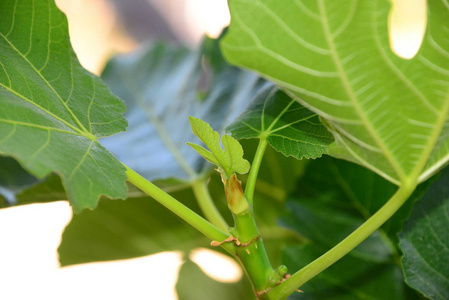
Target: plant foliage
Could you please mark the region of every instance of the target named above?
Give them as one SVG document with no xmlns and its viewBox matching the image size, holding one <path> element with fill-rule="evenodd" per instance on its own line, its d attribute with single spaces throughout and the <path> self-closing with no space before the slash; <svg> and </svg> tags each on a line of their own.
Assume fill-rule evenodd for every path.
<svg viewBox="0 0 449 300">
<path fill-rule="evenodd" d="M 342 2 L 321 0 L 313 1 L 237 0 L 229 2 L 233 20 L 228 34 L 222 44 L 225 56 L 233 63 L 256 71 L 280 86 L 299 102 L 325 118 L 328 129 L 333 133 L 336 142 L 330 150 L 330 154 L 353 161 L 372 170 L 395 184 L 422 182 L 439 170 L 449 160 L 449 120 L 449 31 L 440 29 L 442 24 L 446 24 L 449 16 L 449 8 L 444 1 L 430 1 L 428 6 L 429 14 L 427 28 L 423 43 L 417 55 L 412 60 L 405 60 L 398 57 L 391 51 L 388 34 L 388 16 L 390 5 L 388 0 Z"/>
<path fill-rule="evenodd" d="M 124 184 L 126 178 L 208 237 L 219 237 L 215 242 L 241 261 L 252 276 L 252 285 L 262 287 L 255 291 L 261 299 L 286 299 L 285 285 L 297 289 L 295 275 L 311 271 L 327 254 L 367 224 L 401 195 L 410 199 L 396 213 L 372 234 L 345 256 L 302 287 L 304 294 L 294 294 L 291 299 L 420 299 L 423 295 L 431 299 L 445 299 L 448 292 L 448 169 L 433 177 L 449 161 L 449 6 L 445 0 L 428 1 L 428 26 L 418 55 L 409 60 L 400 59 L 390 50 L 388 31 L 389 1 L 321 0 L 311 1 L 229 0 L 232 18 L 231 26 L 224 39 L 205 39 L 199 50 L 161 43 L 148 44 L 135 52 L 111 58 L 100 79 L 81 67 L 70 45 L 66 18 L 51 0 L 1 0 L 0 10 L 0 206 L 69 199 L 76 212 L 96 206 L 104 194 L 96 211 L 84 211 L 74 216 L 64 233 L 59 252 L 62 265 L 128 258 L 169 250 L 183 251 L 186 258 L 177 287 L 181 299 L 195 299 L 251 297 L 247 281 L 223 285 L 207 277 L 187 256 L 194 247 L 208 247 L 210 241 L 132 186 Z M 238 172 L 245 185 L 245 210 L 240 212 L 238 230 L 227 230 L 231 220 L 220 179 L 191 147 L 219 168 L 225 179 Z M 273 270 L 265 253 L 264 240 L 272 262 L 287 264 L 290 273 L 312 264 L 312 269 L 286 276 L 284 266 Z M 255 71 L 265 78 L 228 64 L 222 56 L 221 50 L 230 62 Z M 194 144 L 198 137 L 209 150 Z M 242 139 L 259 139 L 257 150 L 254 143 Z M 105 198 L 129 198 L 125 201 L 111 201 Z M 310 162 L 296 160 L 304 158 L 318 159 Z M 145 180 L 158 180 L 159 187 Z M 236 234 L 247 237 L 243 243 Z M 328 153 L 336 158 L 320 157 Z"/>
<path fill-rule="evenodd" d="M 81 67 L 70 45 L 66 18 L 52 1 L 39 1 L 8 0 L 0 2 L 0 11 L 5 12 L 0 19 L 0 104 L 0 153 L 12 156 L 20 162 L 25 169 L 38 178 L 42 178 L 52 172 L 57 172 L 61 177 L 75 211 L 79 211 L 84 208 L 94 208 L 101 194 L 114 198 L 126 198 L 124 167 L 103 147 L 98 143 L 98 139 L 125 130 L 127 122 L 122 115 L 125 109 L 123 103 L 107 89 L 101 80 Z"/>
</svg>

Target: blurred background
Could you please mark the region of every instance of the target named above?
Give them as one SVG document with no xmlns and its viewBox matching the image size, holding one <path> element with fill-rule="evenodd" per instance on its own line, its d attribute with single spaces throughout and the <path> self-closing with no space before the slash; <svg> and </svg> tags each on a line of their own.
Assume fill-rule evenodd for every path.
<svg viewBox="0 0 449 300">
<path fill-rule="evenodd" d="M 179 252 L 165 252 L 145 257 L 120 261 L 95 263 L 60 268 L 56 250 L 60 242 L 62 231 L 73 215 L 71 209 L 66 201 L 60 201 L 44 204 L 35 204 L 0 210 L 0 299 L 14 300 L 29 299 L 158 299 L 166 300 L 177 299 L 174 288 L 183 258 Z M 146 41 L 161 39 L 184 44 L 192 48 L 197 47 L 204 33 L 216 38 L 229 21 L 229 15 L 226 0 L 56 0 L 58 6 L 67 14 L 72 44 L 82 65 L 91 72 L 99 75 L 107 60 L 115 53 L 131 51 Z M 425 0 L 395 0 L 391 23 L 392 46 L 398 54 L 406 58 L 411 58 L 416 52 L 421 41 L 425 26 Z M 190 258 L 200 266 L 209 275 L 215 279 L 225 282 L 239 281 L 243 273 L 238 265 L 227 257 L 205 249 L 198 249 L 190 253 Z"/>
</svg>

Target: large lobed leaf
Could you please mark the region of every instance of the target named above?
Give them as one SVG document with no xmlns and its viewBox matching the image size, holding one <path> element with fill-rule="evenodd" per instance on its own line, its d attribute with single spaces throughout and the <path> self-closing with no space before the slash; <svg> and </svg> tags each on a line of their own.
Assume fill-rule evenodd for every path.
<svg viewBox="0 0 449 300">
<path fill-rule="evenodd" d="M 123 103 L 112 94 L 100 79 L 83 69 L 80 65 L 70 45 L 66 18 L 57 8 L 53 1 L 21 0 L 5 0 L 0 3 L 0 153 L 13 156 L 25 169 L 38 178 L 42 178 L 53 171 L 61 176 L 74 209 L 78 211 L 84 208 L 94 208 L 101 194 L 116 198 L 126 196 L 124 166 L 98 143 L 97 139 L 125 130 L 126 122 L 122 115 L 125 109 Z"/>
<path fill-rule="evenodd" d="M 193 116 L 203 120 L 210 124 L 212 128 L 222 134 L 225 127 L 243 112 L 259 90 L 269 83 L 252 73 L 228 65 L 222 57 L 217 40 L 206 38 L 199 51 L 191 51 L 184 47 L 160 43 L 146 46 L 133 53 L 119 56 L 112 59 L 105 68 L 102 77 L 115 93 L 125 100 L 128 110 L 126 116 L 130 122 L 128 131 L 106 139 L 101 142 L 128 165 L 150 180 L 172 178 L 189 182 L 201 173 L 204 167 L 204 161 L 193 149 L 186 145 L 187 141 L 196 143 L 197 139 L 191 130 L 188 117 Z"/>
<path fill-rule="evenodd" d="M 259 93 L 245 113 L 227 128 L 236 139 L 259 138 L 266 138 L 272 147 L 286 156 L 292 156 L 298 159 L 307 158 L 315 158 L 320 157 L 327 152 L 327 148 L 333 140 L 331 135 L 320 121 L 317 115 L 298 103 L 276 87 L 269 87 Z"/>
<path fill-rule="evenodd" d="M 345 1 L 323 0 L 310 1 L 244 0 L 232 0 L 230 4 L 232 20 L 230 29 L 222 44 L 225 56 L 233 63 L 256 71 L 280 86 L 302 104 L 326 119 L 327 125 L 334 135 L 336 142 L 330 150 L 332 155 L 354 161 L 374 171 L 395 184 L 421 182 L 428 178 L 449 160 L 449 26 L 449 5 L 444 1 L 429 1 L 428 8 L 429 12 L 427 29 L 421 49 L 412 60 L 402 60 L 390 50 L 388 34 L 388 16 L 390 5 L 388 0 L 362 1 Z"/>
<path fill-rule="evenodd" d="M 400 235 L 400 246 L 404 254 L 402 261 L 405 277 L 408 284 L 421 292 L 428 298 L 441 300 L 446 299 L 449 294 L 449 184 L 449 169 L 446 168 L 439 179 L 431 185 L 428 191 L 414 206 L 410 217 L 405 224 L 403 230 Z"/>
</svg>

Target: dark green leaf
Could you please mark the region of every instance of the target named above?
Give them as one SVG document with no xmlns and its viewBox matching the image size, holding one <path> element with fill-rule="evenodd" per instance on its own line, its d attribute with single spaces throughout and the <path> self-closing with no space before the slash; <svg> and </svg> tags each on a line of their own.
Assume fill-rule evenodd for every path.
<svg viewBox="0 0 449 300">
<path fill-rule="evenodd" d="M 231 62 L 258 72 L 280 86 L 298 101 L 324 118 L 336 141 L 329 150 L 332 155 L 353 161 L 372 170 L 397 185 L 406 182 L 423 182 L 437 172 L 449 159 L 449 30 L 446 30 L 449 18 L 449 6 L 445 0 L 429 1 L 427 30 L 420 51 L 413 59 L 405 60 L 398 57 L 391 51 L 388 30 L 388 18 L 391 0 L 356 1 L 316 0 L 312 1 L 237 0 L 229 1 L 232 20 L 229 31 L 222 44 L 225 56 Z"/>
<path fill-rule="evenodd" d="M 13 205 L 17 203 L 17 194 L 28 187 L 36 182 L 37 180 L 22 168 L 13 158 L 0 156 L 0 208 L 3 206 L 8 206 Z M 3 201 L 4 205 L 1 205 Z M 2 198 L 5 200 L 1 200 Z"/>
<path fill-rule="evenodd" d="M 42 178 L 55 171 L 61 177 L 74 209 L 78 211 L 84 208 L 95 208 L 101 194 L 115 198 L 126 197 L 124 166 L 97 142 L 98 138 L 108 136 L 125 129 L 126 121 L 122 115 L 125 108 L 122 102 L 110 93 L 108 89 L 99 78 L 89 73 L 81 67 L 70 45 L 66 18 L 57 8 L 53 1 L 2 0 L 0 7 L 0 152 L 12 156 L 19 161 L 25 169 L 38 178 Z"/>
<path fill-rule="evenodd" d="M 418 295 L 412 291 L 404 284 L 400 268 L 398 265 L 387 263 L 374 263 L 351 256 L 346 256 L 328 269 L 320 274 L 315 278 L 301 287 L 302 293 L 295 293 L 288 299 L 315 300 L 356 300 L 367 299 L 372 300 L 401 299 L 406 300 L 419 299 Z M 322 253 L 309 244 L 304 246 L 287 248 L 284 253 L 284 262 L 290 270 L 296 270 L 302 268 Z"/>
<path fill-rule="evenodd" d="M 321 123 L 317 115 L 301 105 L 281 91 L 275 87 L 271 87 L 258 94 L 256 98 L 247 111 L 226 129 L 237 139 L 254 138 L 258 138 L 262 137 L 266 138 L 272 147 L 287 156 L 292 156 L 298 159 L 304 158 L 316 158 L 327 152 L 327 147 L 333 140 L 332 136 Z"/>
<path fill-rule="evenodd" d="M 120 56 L 110 61 L 102 76 L 116 94 L 125 100 L 128 110 L 126 116 L 130 123 L 128 131 L 104 140 L 103 144 L 132 168 L 150 180 L 168 178 L 172 177 L 188 181 L 199 174 L 204 166 L 204 160 L 185 142 L 197 142 L 196 138 L 190 129 L 188 117 L 193 116 L 208 122 L 216 131 L 222 134 L 225 127 L 244 111 L 257 92 L 267 83 L 254 74 L 227 65 L 223 60 L 216 40 L 206 39 L 200 51 L 191 51 L 183 47 L 160 43 L 145 47 L 134 53 Z"/>
<path fill-rule="evenodd" d="M 296 231 L 307 239 L 309 244 L 304 250 L 293 248 L 286 252 L 287 260 L 299 261 L 303 265 L 317 258 L 342 240 L 373 214 L 387 201 L 397 188 L 392 184 L 369 170 L 351 163 L 326 157 L 309 163 L 303 176 L 299 181 L 296 192 L 292 193 L 287 202 L 287 215 L 280 219 L 283 224 Z M 303 287 L 306 291 L 310 288 L 316 299 L 389 299 L 383 297 L 384 293 L 374 294 L 375 289 L 381 286 L 386 290 L 397 296 L 390 299 L 408 299 L 403 293 L 405 290 L 398 266 L 399 254 L 396 237 L 409 213 L 415 200 L 425 191 L 427 184 L 422 184 L 405 205 L 383 226 L 329 270 L 311 281 Z M 335 291 L 335 298 L 330 297 Z M 366 276 L 359 275 L 366 272 Z"/>
<path fill-rule="evenodd" d="M 156 253 L 164 251 L 177 250 L 187 251 L 195 247 L 208 245 L 209 243 L 205 237 L 174 214 L 148 196 L 140 198 L 131 198 L 124 201 L 117 200 L 111 201 L 100 201 L 98 208 L 93 211 L 85 211 L 78 215 L 75 215 L 63 233 L 62 242 L 58 250 L 61 264 L 67 265 L 98 261 L 113 260 L 137 257 Z M 176 198 L 189 203 L 184 203 L 193 209 L 197 209 L 192 193 L 188 191 L 175 193 Z"/>
<path fill-rule="evenodd" d="M 52 174 L 43 180 L 38 182 L 34 185 L 24 190 L 16 195 L 16 205 L 21 205 L 35 203 L 43 203 L 53 201 L 63 200 L 67 200 L 67 196 L 64 190 L 60 177 L 54 174 Z"/>
<path fill-rule="evenodd" d="M 179 274 L 179 278 L 176 287 L 179 300 L 211 300 L 209 299 L 220 300 L 241 299 L 250 300 L 255 299 L 251 286 L 247 279 L 243 278 L 239 281 L 235 283 L 225 283 L 216 281 L 205 274 L 194 262 L 187 260 L 182 266 Z"/>
<path fill-rule="evenodd" d="M 414 206 L 410 217 L 405 224 L 403 230 L 400 235 L 400 246 L 404 254 L 402 261 L 406 281 L 409 285 L 423 293 L 428 298 L 437 300 L 442 300 L 447 299 L 449 292 L 449 169 L 446 168 L 439 179 L 431 185 L 428 191 Z"/>
<path fill-rule="evenodd" d="M 284 224 L 297 230 L 300 234 L 321 246 L 328 249 L 334 246 L 359 226 L 367 219 L 383 204 L 387 201 L 394 192 L 396 187 L 368 170 L 354 164 L 325 157 L 319 160 L 311 162 L 307 167 L 306 172 L 300 180 L 296 192 L 290 195 L 287 205 L 288 215 L 281 219 Z M 350 253 L 350 254 L 370 260 L 381 261 L 389 260 L 391 255 L 395 250 L 386 232 L 382 231 L 374 234 Z"/>
</svg>

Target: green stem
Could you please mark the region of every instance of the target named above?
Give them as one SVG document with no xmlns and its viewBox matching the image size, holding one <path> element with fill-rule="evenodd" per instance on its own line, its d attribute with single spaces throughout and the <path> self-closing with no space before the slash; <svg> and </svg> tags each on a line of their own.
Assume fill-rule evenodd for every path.
<svg viewBox="0 0 449 300">
<path fill-rule="evenodd" d="M 214 203 L 210 195 L 205 178 L 199 178 L 192 182 L 192 188 L 199 205 L 206 218 L 214 225 L 223 231 L 228 232 L 229 226 L 220 213 Z"/>
<path fill-rule="evenodd" d="M 255 221 L 252 208 L 250 207 L 249 209 L 239 214 L 234 214 L 235 223 L 235 227 L 231 229 L 231 233 L 238 238 L 239 245 L 236 248 L 236 255 L 240 260 L 244 266 L 248 276 L 251 280 L 254 290 L 259 299 L 265 299 L 265 292 L 269 290 L 279 282 L 287 272 L 286 267 L 282 266 L 276 270 L 273 269 L 270 262 L 261 236 Z"/>
<path fill-rule="evenodd" d="M 266 137 L 262 136 L 261 135 L 259 142 L 252 164 L 246 185 L 245 190 L 245 196 L 248 201 L 251 205 L 253 205 L 253 201 L 255 186 L 256 186 L 257 178 L 260 167 L 267 145 L 267 141 Z"/>
<path fill-rule="evenodd" d="M 321 256 L 294 274 L 284 282 L 271 290 L 267 295 L 269 300 L 280 300 L 285 299 L 294 292 L 301 286 L 314 277 L 323 271 L 348 253 L 368 237 L 389 219 L 402 205 L 409 197 L 416 187 L 416 184 L 407 184 L 400 187 L 390 200 L 371 217 L 352 233 L 338 244 Z"/>
<path fill-rule="evenodd" d="M 226 233 L 216 227 L 190 209 L 146 179 L 125 165 L 126 169 L 126 174 L 129 181 L 148 195 L 153 198 L 185 221 L 212 240 L 222 241 L 228 237 Z M 220 245 L 226 250 L 232 254 L 235 254 L 234 245 L 227 243 Z"/>
</svg>

